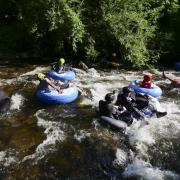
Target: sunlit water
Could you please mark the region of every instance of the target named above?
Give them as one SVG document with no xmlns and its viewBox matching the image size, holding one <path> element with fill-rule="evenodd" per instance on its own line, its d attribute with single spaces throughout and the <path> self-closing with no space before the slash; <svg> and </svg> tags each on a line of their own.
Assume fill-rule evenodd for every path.
<svg viewBox="0 0 180 180">
<path fill-rule="evenodd" d="M 99 100 L 104 98 L 105 94 L 114 90 L 120 90 L 120 88 L 127 85 L 132 81 L 137 79 L 141 79 L 144 72 L 120 71 L 98 71 L 92 68 L 87 72 L 75 68 L 76 76 L 74 84 L 79 86 L 83 91 L 77 101 L 67 105 L 45 106 L 37 101 L 35 94 L 36 87 L 38 83 L 35 77 L 36 72 L 47 72 L 49 67 L 45 66 L 30 66 L 26 67 L 12 68 L 5 67 L 1 68 L 0 77 L 0 83 L 1 87 L 7 94 L 11 96 L 11 104 L 10 111 L 5 115 L 0 118 L 0 128 L 1 132 L 0 141 L 0 174 L 1 178 L 10 179 L 92 179 L 145 179 L 149 180 L 180 179 L 180 104 L 180 89 L 171 87 L 169 81 L 163 79 L 160 71 L 154 70 L 154 83 L 160 86 L 163 90 L 163 95 L 160 99 L 161 105 L 168 112 L 167 116 L 160 118 L 153 117 L 149 121 L 150 125 L 142 125 L 142 122 L 136 120 L 124 133 L 122 130 L 116 129 L 105 123 L 100 121 L 96 114 L 96 110 Z"/>
</svg>

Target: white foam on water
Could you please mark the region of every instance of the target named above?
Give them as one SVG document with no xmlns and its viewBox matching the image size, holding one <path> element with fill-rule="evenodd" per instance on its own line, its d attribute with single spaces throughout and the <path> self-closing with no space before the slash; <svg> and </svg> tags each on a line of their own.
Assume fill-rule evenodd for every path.
<svg viewBox="0 0 180 180">
<path fill-rule="evenodd" d="M 163 109 L 167 109 L 168 113 L 166 116 L 159 118 L 153 117 L 149 119 L 148 118 L 149 124 L 150 125 L 141 126 L 141 122 L 139 121 L 132 124 L 128 130 L 127 134 L 129 139 L 129 141 L 132 146 L 136 146 L 140 151 L 144 152 L 144 147 L 146 146 L 148 147 L 154 144 L 155 144 L 158 139 L 157 137 L 160 136 L 169 137 L 174 137 L 178 135 L 179 132 L 180 134 L 180 128 L 179 113 L 177 116 L 176 113 L 179 112 L 179 107 L 176 105 L 177 104 L 164 102 L 160 104 L 165 108 Z M 143 148 L 140 150 L 141 146 Z"/>
<path fill-rule="evenodd" d="M 94 68 L 90 68 L 89 70 L 88 68 L 88 75 L 92 77 L 100 77 L 100 75 Z"/>
<path fill-rule="evenodd" d="M 149 104 L 153 106 L 158 112 L 164 112 L 167 110 L 164 108 L 165 106 L 164 107 L 162 102 L 161 104 L 158 99 L 154 97 L 151 97 L 149 100 Z"/>
<path fill-rule="evenodd" d="M 143 80 L 143 76 L 141 74 L 141 76 L 134 72 L 132 72 L 128 71 L 128 74 L 125 74 L 124 77 L 126 80 L 126 81 L 131 82 L 137 80 Z M 122 75 L 123 77 L 123 74 Z"/>
<path fill-rule="evenodd" d="M 150 122 L 151 131 L 156 137 L 157 140 L 163 138 L 171 139 L 176 138 L 174 139 L 179 139 L 180 129 L 180 121 L 179 117 L 180 113 L 179 105 L 172 102 L 164 102 L 163 105 L 167 110 L 168 114 L 165 116 L 161 118 L 156 119 L 152 119 L 151 124 Z"/>
<path fill-rule="evenodd" d="M 83 78 L 91 79 L 93 77 L 100 77 L 100 74 L 93 68 L 88 69 L 87 73 L 86 71 L 74 68 L 73 69 L 75 70 L 77 78 L 78 77 L 82 77 L 80 78 L 84 77 Z"/>
<path fill-rule="evenodd" d="M 12 84 L 18 81 L 21 82 L 23 81 L 23 78 L 21 77 L 14 77 L 16 78 L 6 79 L 1 79 L 1 84 L 5 85 L 9 84 L 7 85 Z"/>
<path fill-rule="evenodd" d="M 176 104 L 172 102 L 162 102 L 162 106 L 166 109 L 168 110 L 168 115 L 164 116 L 160 118 L 153 117 L 149 119 L 149 125 L 145 125 L 141 126 L 141 122 L 139 121 L 132 124 L 128 130 L 127 134 L 129 139 L 129 144 L 130 142 L 131 146 L 136 147 L 137 152 L 136 153 L 136 157 L 133 161 L 132 164 L 129 164 L 123 173 L 124 177 L 140 177 L 144 179 L 150 180 L 151 179 L 163 180 L 167 178 L 174 179 L 179 179 L 180 177 L 180 176 L 177 175 L 170 171 L 163 171 L 158 168 L 153 167 L 148 161 L 149 159 L 148 150 L 150 147 L 163 139 L 167 139 L 167 143 L 162 145 L 166 147 L 167 151 L 172 149 L 171 148 L 171 139 L 177 139 L 177 142 L 179 142 L 180 127 L 179 110 L 179 106 Z M 143 160 L 146 159 L 146 162 Z"/>
<path fill-rule="evenodd" d="M 22 106 L 25 99 L 21 94 L 15 93 L 17 94 L 12 95 L 11 98 L 11 103 L 10 110 L 20 110 L 20 109 Z"/>
<path fill-rule="evenodd" d="M 138 121 L 134 121 L 134 122 L 127 131 L 126 133 L 128 137 L 130 145 L 134 147 L 136 147 L 137 150 L 140 151 L 143 156 L 148 156 L 147 153 L 148 147 L 154 144 L 155 143 L 155 139 L 154 139 L 153 135 L 150 130 L 150 126 L 148 125 L 144 125 L 144 122 Z"/>
<path fill-rule="evenodd" d="M 20 74 L 21 77 L 26 76 L 35 75 L 35 74 L 40 72 L 47 71 L 49 67 L 37 67 L 33 70 L 28 72 L 21 75 Z"/>
<path fill-rule="evenodd" d="M 0 84 L 6 85 L 7 84 L 14 84 L 18 82 L 26 82 L 27 78 L 26 76 L 30 76 L 34 75 L 39 72 L 42 72 L 47 71 L 49 67 L 36 67 L 34 70 L 30 71 L 19 76 L 8 79 L 0 79 Z"/>
<path fill-rule="evenodd" d="M 97 75 L 97 73 L 95 69 L 93 69 L 93 73 L 94 75 L 86 73 L 82 75 L 81 73 L 83 72 L 79 71 L 76 71 L 80 74 L 77 76 L 79 76 L 76 80 L 76 84 L 82 88 L 89 89 L 90 93 L 91 94 L 86 96 L 82 99 L 81 104 L 88 105 L 97 106 L 99 101 L 99 100 L 104 99 L 105 94 L 107 94 L 107 93 L 127 85 L 127 84 L 124 83 L 124 75 L 122 74 L 116 74 L 112 75 L 111 73 L 106 73 L 106 75 L 102 76 Z"/>
<path fill-rule="evenodd" d="M 80 142 L 87 137 L 90 137 L 91 133 L 86 132 L 85 130 L 79 130 L 78 132 L 74 134 L 74 138 L 78 141 Z"/>
<path fill-rule="evenodd" d="M 154 167 L 153 168 L 151 164 L 142 160 L 136 159 L 135 159 L 133 163 L 128 165 L 125 169 L 125 170 L 122 174 L 125 178 L 134 177 L 139 177 L 139 179 L 150 180 L 160 180 L 169 179 L 178 180 L 180 177 L 180 176 L 170 171 L 164 171 L 159 169 L 159 168 Z"/>
<path fill-rule="evenodd" d="M 45 157 L 46 154 L 48 154 L 48 152 L 52 152 L 54 150 L 54 146 L 55 146 L 57 142 L 65 140 L 66 137 L 65 136 L 64 131 L 61 130 L 61 127 L 65 125 L 60 122 L 48 121 L 40 117 L 40 114 L 44 114 L 45 112 L 45 110 L 41 109 L 43 110 L 38 110 L 35 115 L 38 121 L 37 120 L 37 125 L 42 127 L 46 129 L 45 130 L 44 133 L 46 134 L 46 138 L 41 144 L 40 143 L 36 149 L 35 153 L 31 155 L 25 157 L 23 160 L 24 161 L 31 159 L 33 159 L 36 161 L 37 161 Z"/>
<path fill-rule="evenodd" d="M 116 167 L 120 166 L 121 167 L 125 166 L 127 164 L 129 157 L 128 159 L 128 155 L 127 152 L 123 151 L 123 150 L 118 148 L 116 152 L 116 158 L 113 162 L 113 165 Z"/>
<path fill-rule="evenodd" d="M 7 167 L 18 162 L 16 157 L 11 155 L 12 154 L 7 151 L 0 151 L 0 165 L 3 167 Z"/>
</svg>

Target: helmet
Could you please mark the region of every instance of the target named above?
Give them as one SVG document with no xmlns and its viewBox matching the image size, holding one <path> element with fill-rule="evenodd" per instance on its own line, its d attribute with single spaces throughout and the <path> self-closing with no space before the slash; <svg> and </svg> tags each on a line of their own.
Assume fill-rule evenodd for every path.
<svg viewBox="0 0 180 180">
<path fill-rule="evenodd" d="M 40 79 L 42 79 L 46 76 L 42 73 L 37 73 L 37 77 Z"/>
<path fill-rule="evenodd" d="M 130 88 L 126 86 L 127 87 L 123 87 L 122 92 L 123 90 L 123 94 L 132 92 L 133 90 Z"/>
<path fill-rule="evenodd" d="M 106 101 L 111 102 L 113 101 L 115 97 L 113 93 L 108 93 L 107 95 L 106 93 L 105 99 Z"/>
<path fill-rule="evenodd" d="M 152 74 L 149 73 L 149 74 L 144 75 L 144 81 L 146 81 L 147 82 L 152 80 Z"/>
<path fill-rule="evenodd" d="M 59 60 L 59 64 L 62 65 L 65 63 L 65 59 L 64 58 L 60 58 Z"/>
</svg>

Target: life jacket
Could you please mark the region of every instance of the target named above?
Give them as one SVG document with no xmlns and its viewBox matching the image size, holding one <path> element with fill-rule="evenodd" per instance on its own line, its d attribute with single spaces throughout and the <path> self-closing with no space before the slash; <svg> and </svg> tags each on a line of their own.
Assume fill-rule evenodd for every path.
<svg viewBox="0 0 180 180">
<path fill-rule="evenodd" d="M 152 84 L 152 75 L 150 74 L 146 74 L 144 77 L 143 81 L 141 82 L 140 87 L 147 88 L 151 88 Z"/>
</svg>

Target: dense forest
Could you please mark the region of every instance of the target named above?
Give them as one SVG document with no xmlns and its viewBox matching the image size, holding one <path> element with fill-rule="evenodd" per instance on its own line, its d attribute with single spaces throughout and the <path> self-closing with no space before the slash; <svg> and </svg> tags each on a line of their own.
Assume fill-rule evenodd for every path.
<svg viewBox="0 0 180 180">
<path fill-rule="evenodd" d="M 172 63 L 180 59 L 180 52 L 179 48 L 180 42 L 180 0 L 28 0 L 0 0 L 0 54 L 8 53 L 13 54 L 25 52 L 29 56 L 45 57 L 68 56 L 74 59 L 86 60 L 95 62 L 99 57 L 116 53 L 119 59 L 124 62 L 128 62 L 135 67 L 150 66 L 157 62 Z"/>
</svg>

